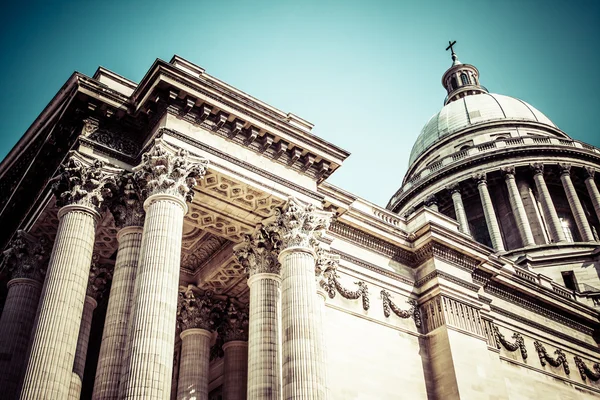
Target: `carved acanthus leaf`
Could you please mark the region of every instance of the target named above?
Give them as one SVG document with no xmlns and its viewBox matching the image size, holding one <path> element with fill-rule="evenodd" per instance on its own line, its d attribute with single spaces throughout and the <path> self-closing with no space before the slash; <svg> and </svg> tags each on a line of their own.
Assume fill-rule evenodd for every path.
<svg viewBox="0 0 600 400">
<path fill-rule="evenodd" d="M 91 265 L 89 278 L 86 295 L 91 297 L 98 301 L 105 295 L 112 279 L 113 267 L 109 265 L 100 265 L 97 254 L 95 255 Z"/>
<path fill-rule="evenodd" d="M 248 328 L 249 322 L 248 309 L 240 305 L 230 302 L 227 307 L 223 320 L 222 329 L 223 339 L 225 343 L 231 341 L 241 340 L 246 341 L 248 340 Z"/>
<path fill-rule="evenodd" d="M 397 315 L 399 317 L 404 319 L 412 317 L 414 319 L 416 327 L 421 327 L 421 316 L 420 311 L 418 305 L 416 301 L 412 299 L 407 300 L 407 302 L 411 307 L 407 310 L 402 310 L 393 303 L 391 299 L 391 294 L 385 290 L 381 290 L 381 295 L 383 302 L 383 308 L 385 317 L 390 317 L 390 311 Z"/>
<path fill-rule="evenodd" d="M 264 229 L 263 225 L 259 225 L 252 235 L 244 235 L 244 241 L 234 247 L 234 253 L 237 260 L 245 269 L 250 276 L 260 273 L 268 273 L 279 274 L 280 270 L 280 264 L 277 258 L 278 254 L 271 233 Z"/>
<path fill-rule="evenodd" d="M 550 356 L 545 348 L 542 343 L 536 340 L 534 341 L 534 345 L 538 354 L 542 366 L 545 366 L 547 363 L 554 367 L 558 367 L 562 365 L 566 374 L 568 375 L 570 374 L 570 370 L 567 359 L 565 354 L 562 350 L 557 348 L 554 353 L 558 357 L 554 358 Z"/>
<path fill-rule="evenodd" d="M 593 363 L 593 372 L 579 356 L 574 356 L 574 360 L 580 372 L 581 377 L 584 381 L 588 378 L 593 381 L 598 381 L 600 378 L 600 363 Z"/>
<path fill-rule="evenodd" d="M 141 163 L 134 170 L 135 178 L 139 181 L 138 183 L 142 189 L 142 194 L 146 197 L 156 194 L 167 194 L 177 196 L 186 201 L 191 201 L 194 193 L 193 188 L 196 184 L 196 180 L 201 178 L 205 175 L 208 163 L 208 159 L 191 156 L 185 149 L 175 149 L 169 146 L 161 139 L 157 139 L 154 147 L 149 151 L 143 154 Z"/>
<path fill-rule="evenodd" d="M 109 201 L 108 205 L 113 215 L 115 221 L 115 225 L 119 228 L 130 226 L 143 226 L 145 214 L 141 197 L 141 191 L 132 173 L 124 173 L 119 176 L 118 181 L 117 192 L 115 196 Z"/>
<path fill-rule="evenodd" d="M 51 246 L 47 239 L 43 237 L 38 239 L 30 235 L 22 230 L 16 232 L 16 236 L 9 244 L 3 253 L 2 268 L 7 268 L 11 275 L 11 279 L 22 278 L 33 279 L 42 282 L 44 279 L 47 264 L 51 251 Z"/>
<path fill-rule="evenodd" d="M 503 334 L 499 330 L 498 326 L 493 325 L 494 335 L 497 347 L 499 350 L 501 345 L 509 351 L 513 352 L 519 349 L 521 353 L 523 359 L 526 360 L 528 355 L 523 337 L 517 332 L 513 332 L 512 338 L 516 341 L 513 343 L 507 341 Z"/>
<path fill-rule="evenodd" d="M 214 298 L 214 294 L 210 291 L 203 291 L 190 285 L 179 292 L 177 315 L 178 326 L 181 331 L 196 328 L 215 331 L 218 323 L 222 318 L 225 308 L 225 303 Z"/>
</svg>

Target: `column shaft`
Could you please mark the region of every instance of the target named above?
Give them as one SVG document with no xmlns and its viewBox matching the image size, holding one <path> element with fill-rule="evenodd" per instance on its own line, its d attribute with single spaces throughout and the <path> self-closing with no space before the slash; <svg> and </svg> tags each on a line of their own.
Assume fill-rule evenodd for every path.
<svg viewBox="0 0 600 400">
<path fill-rule="evenodd" d="M 283 361 L 283 399 L 325 399 L 326 393 L 323 359 L 322 326 L 317 320 L 320 315 L 320 304 L 316 294 L 315 273 L 315 257 L 313 252 L 306 248 L 291 247 L 282 251 L 279 258 L 281 264 L 282 284 L 282 339 Z"/>
<path fill-rule="evenodd" d="M 593 177 L 588 177 L 585 181 L 586 186 L 595 211 L 599 221 L 600 221 L 600 193 L 596 184 Z"/>
<path fill-rule="evenodd" d="M 69 398 L 75 400 L 80 398 L 80 394 L 86 360 L 92 321 L 93 316 L 93 312 L 97 305 L 97 303 L 91 296 L 86 296 L 86 300 L 83 311 L 76 350 Z"/>
<path fill-rule="evenodd" d="M 467 218 L 461 194 L 459 191 L 452 191 L 452 198 L 455 212 L 457 220 L 459 224 L 459 229 L 463 234 L 471 235 Z"/>
<path fill-rule="evenodd" d="M 481 181 L 478 184 L 478 188 L 488 229 L 493 248 L 498 251 L 505 251 L 505 250 L 500 229 L 496 215 L 488 189 L 487 184 Z"/>
<path fill-rule="evenodd" d="M 248 399 L 254 400 L 261 399 L 279 399 L 281 390 L 280 372 L 281 366 L 279 347 L 280 289 L 281 279 L 277 274 L 267 273 L 259 273 L 251 276 L 248 281 L 250 292 L 249 317 L 248 364 Z"/>
<path fill-rule="evenodd" d="M 172 195 L 158 194 L 149 197 L 145 203 L 146 217 L 142 239 L 137 277 L 136 277 L 130 327 L 127 348 L 131 352 L 122 377 L 119 399 L 163 399 L 169 396 L 171 387 L 171 379 L 174 348 L 174 335 L 178 294 L 183 217 L 187 208 L 184 201 Z"/>
<path fill-rule="evenodd" d="M 0 320 L 0 393 L 8 399 L 18 398 L 18 385 L 25 366 L 27 349 L 33 326 L 40 296 L 42 284 L 37 280 L 25 278 L 16 278 L 8 282 L 8 293 Z"/>
<path fill-rule="evenodd" d="M 530 246 L 535 245 L 535 242 L 529 221 L 523 203 L 521 196 L 516 184 L 514 174 L 507 174 L 505 178 L 509 196 L 509 200 L 522 242 L 524 246 Z"/>
<path fill-rule="evenodd" d="M 108 399 L 116 400 L 118 396 L 118 390 L 127 337 L 127 328 L 133 294 L 142 236 L 142 227 L 127 227 L 120 230 L 117 235 L 119 246 L 115 263 L 113 279 L 108 304 L 93 393 L 93 400 Z"/>
<path fill-rule="evenodd" d="M 563 172 L 560 178 L 568 200 L 570 208 L 575 220 L 581 239 L 586 242 L 595 241 L 589 223 L 571 179 L 569 172 Z"/>
<path fill-rule="evenodd" d="M 245 400 L 247 396 L 248 368 L 248 341 L 229 341 L 223 345 L 224 357 L 223 400 Z"/>
<path fill-rule="evenodd" d="M 549 230 L 550 236 L 553 242 L 564 242 L 566 239 L 555 208 L 547 187 L 542 173 L 534 173 L 534 179 L 539 196 L 543 214 Z"/>
<path fill-rule="evenodd" d="M 209 330 L 193 328 L 185 330 L 181 334 L 182 344 L 177 395 L 177 400 L 200 400 L 208 398 L 209 365 L 210 357 L 210 345 L 212 334 Z M 169 394 L 165 394 L 163 398 L 167 398 Z"/>
<path fill-rule="evenodd" d="M 99 214 L 87 207 L 71 205 L 62 208 L 59 213 L 60 220 L 53 250 L 47 274 L 44 295 L 42 299 L 29 362 L 20 399 L 64 399 L 68 397 L 74 359 L 77 343 L 81 316 L 83 311 L 94 243 L 96 223 Z"/>
</svg>

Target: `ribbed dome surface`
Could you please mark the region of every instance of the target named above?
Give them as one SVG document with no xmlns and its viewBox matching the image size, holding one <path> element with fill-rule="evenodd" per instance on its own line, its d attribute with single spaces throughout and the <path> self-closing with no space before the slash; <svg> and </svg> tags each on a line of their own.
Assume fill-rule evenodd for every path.
<svg viewBox="0 0 600 400">
<path fill-rule="evenodd" d="M 412 149 L 409 161 L 410 166 L 423 152 L 443 137 L 463 129 L 482 123 L 498 120 L 522 120 L 543 123 L 555 127 L 557 126 L 542 113 L 524 101 L 512 97 L 496 94 L 487 93 L 483 94 L 471 95 L 452 102 L 443 107 L 441 111 L 433 116 L 423 128 Z"/>
</svg>

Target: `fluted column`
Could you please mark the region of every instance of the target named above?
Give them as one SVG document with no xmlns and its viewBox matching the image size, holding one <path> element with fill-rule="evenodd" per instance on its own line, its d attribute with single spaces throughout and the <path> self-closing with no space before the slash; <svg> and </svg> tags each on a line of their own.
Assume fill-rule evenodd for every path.
<svg viewBox="0 0 600 400">
<path fill-rule="evenodd" d="M 109 204 L 116 225 L 119 230 L 117 234 L 118 248 L 107 309 L 92 398 L 96 400 L 117 400 L 123 364 L 127 364 L 129 358 L 126 350 L 127 336 L 127 328 L 130 321 L 130 314 L 142 238 L 144 214 L 140 199 L 139 191 L 132 176 L 129 174 L 122 177 L 119 187 L 118 195 Z"/>
<path fill-rule="evenodd" d="M 222 302 L 216 301 L 210 292 L 205 293 L 196 287 L 190 285 L 179 293 L 177 316 L 178 326 L 182 333 L 180 335 L 182 343 L 177 394 L 177 400 L 199 400 L 208 398 L 210 346 L 213 333 L 217 326 L 217 320 L 221 319 L 225 308 Z M 162 397 L 167 398 L 169 394 L 166 394 Z"/>
<path fill-rule="evenodd" d="M 447 188 L 451 193 L 451 195 L 457 220 L 459 224 L 459 230 L 463 233 L 467 235 L 471 235 L 469 225 L 461 195 L 460 191 L 460 187 L 458 183 L 454 184 Z"/>
<path fill-rule="evenodd" d="M 144 153 L 142 162 L 134 171 L 143 191 L 148 197 L 144 203 L 146 215 L 142 238 L 138 271 L 135 283 L 130 330 L 126 347 L 130 352 L 123 374 L 119 391 L 121 399 L 163 399 L 168 397 L 171 391 L 175 328 L 179 277 L 183 218 L 187 210 L 186 200 L 190 200 L 193 195 L 191 188 L 196 184 L 195 177 L 204 176 L 207 162 L 203 159 L 189 157 L 186 151 L 173 149 L 158 138 L 151 152 Z"/>
<path fill-rule="evenodd" d="M 247 396 L 248 370 L 248 315 L 248 310 L 244 307 L 236 303 L 230 302 L 227 308 L 223 321 L 224 321 L 222 330 L 224 343 L 223 347 L 224 355 L 223 386 L 223 400 L 245 400 Z"/>
<path fill-rule="evenodd" d="M 102 195 L 110 189 L 111 177 L 102 171 L 102 163 L 96 160 L 93 165 L 86 163 L 82 156 L 74 154 L 62 168 L 61 176 L 55 181 L 54 187 L 59 205 L 66 204 L 58 212 L 59 224 L 51 258 L 49 263 L 43 297 L 41 301 L 38 320 L 34 335 L 29 362 L 20 399 L 64 399 L 68 396 L 81 319 L 83 311 L 95 237 L 96 224 L 99 218 L 98 209 L 103 199 Z"/>
<path fill-rule="evenodd" d="M 544 218 L 549 230 L 551 240 L 554 242 L 564 242 L 566 239 L 552 199 L 550 195 L 544 179 L 543 172 L 544 166 L 540 163 L 535 163 L 530 165 L 533 172 L 533 176 L 539 196 L 540 201 Z"/>
<path fill-rule="evenodd" d="M 246 235 L 244 242 L 236 246 L 234 250 L 238 261 L 245 267 L 249 274 L 248 284 L 250 292 L 249 317 L 247 398 L 251 400 L 266 399 L 279 399 L 281 391 L 281 370 L 279 330 L 280 320 L 280 292 L 281 288 L 280 267 L 273 241 L 268 232 L 260 225 L 252 236 Z"/>
<path fill-rule="evenodd" d="M 571 165 L 563 163 L 558 165 L 561 172 L 560 178 L 563 185 L 570 208 L 575 220 L 581 239 L 586 242 L 595 241 L 591 228 L 571 179 L 570 174 Z"/>
<path fill-rule="evenodd" d="M 600 193 L 594 179 L 595 171 L 592 167 L 585 167 L 585 175 L 586 173 L 585 183 L 591 200 L 593 205 L 594 209 L 599 221 L 600 221 Z"/>
<path fill-rule="evenodd" d="M 477 183 L 477 185 L 480 196 L 485 218 L 492 244 L 492 247 L 497 251 L 505 251 L 505 250 L 500 229 L 496 215 L 487 186 L 486 173 L 478 173 L 472 177 Z"/>
<path fill-rule="evenodd" d="M 535 245 L 535 241 L 527 215 L 515 179 L 515 170 L 514 166 L 510 166 L 506 167 L 503 167 L 502 170 L 508 190 L 509 200 L 517 226 L 523 246 L 531 246 Z"/>
<path fill-rule="evenodd" d="M 438 212 L 439 210 L 437 197 L 436 196 L 432 194 L 427 197 L 424 202 L 425 206 L 429 207 L 432 210 Z"/>
<path fill-rule="evenodd" d="M 273 223 L 266 228 L 275 232 L 280 242 L 279 247 L 281 251 L 278 258 L 281 265 L 282 285 L 282 327 L 283 375 L 282 379 L 283 399 L 324 399 L 326 395 L 326 385 L 323 361 L 322 325 L 319 319 L 321 306 L 317 297 L 315 279 L 315 250 L 316 240 L 329 225 L 331 213 L 316 210 L 314 206 L 301 204 L 295 198 L 290 198 Z"/>
<path fill-rule="evenodd" d="M 5 399 L 14 399 L 18 397 L 18 385 L 25 366 L 27 349 L 34 322 L 41 291 L 47 257 L 49 250 L 45 240 L 35 238 L 23 231 L 18 231 L 16 237 L 9 245 L 4 255 L 11 278 L 7 285 L 8 291 L 0 322 L 0 392 Z"/>
</svg>

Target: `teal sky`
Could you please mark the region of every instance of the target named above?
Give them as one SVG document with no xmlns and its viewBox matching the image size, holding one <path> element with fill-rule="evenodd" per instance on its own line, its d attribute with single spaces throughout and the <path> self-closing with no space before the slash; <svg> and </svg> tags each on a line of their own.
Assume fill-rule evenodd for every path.
<svg viewBox="0 0 600 400">
<path fill-rule="evenodd" d="M 462 62 L 473 64 L 480 69 L 482 83 L 492 92 L 522 98 L 543 112 L 570 136 L 599 147 L 600 79 L 599 73 L 600 1 L 303 1 L 297 2 L 209 1 L 183 1 L 94 1 L 39 3 L 23 1 L 0 6 L 0 48 L 3 54 L 0 69 L 2 132 L 0 139 L 0 157 L 4 157 L 74 70 L 91 76 L 99 65 L 138 82 L 157 57 L 168 61 L 175 53 L 205 68 L 208 73 L 284 111 L 294 113 L 316 124 L 313 133 L 353 153 L 341 168 L 328 181 L 383 207 L 400 185 L 414 140 L 427 120 L 441 108 L 445 93 L 439 80 L 452 61 L 444 50 L 449 40 L 457 40 L 456 52 Z"/>
</svg>

